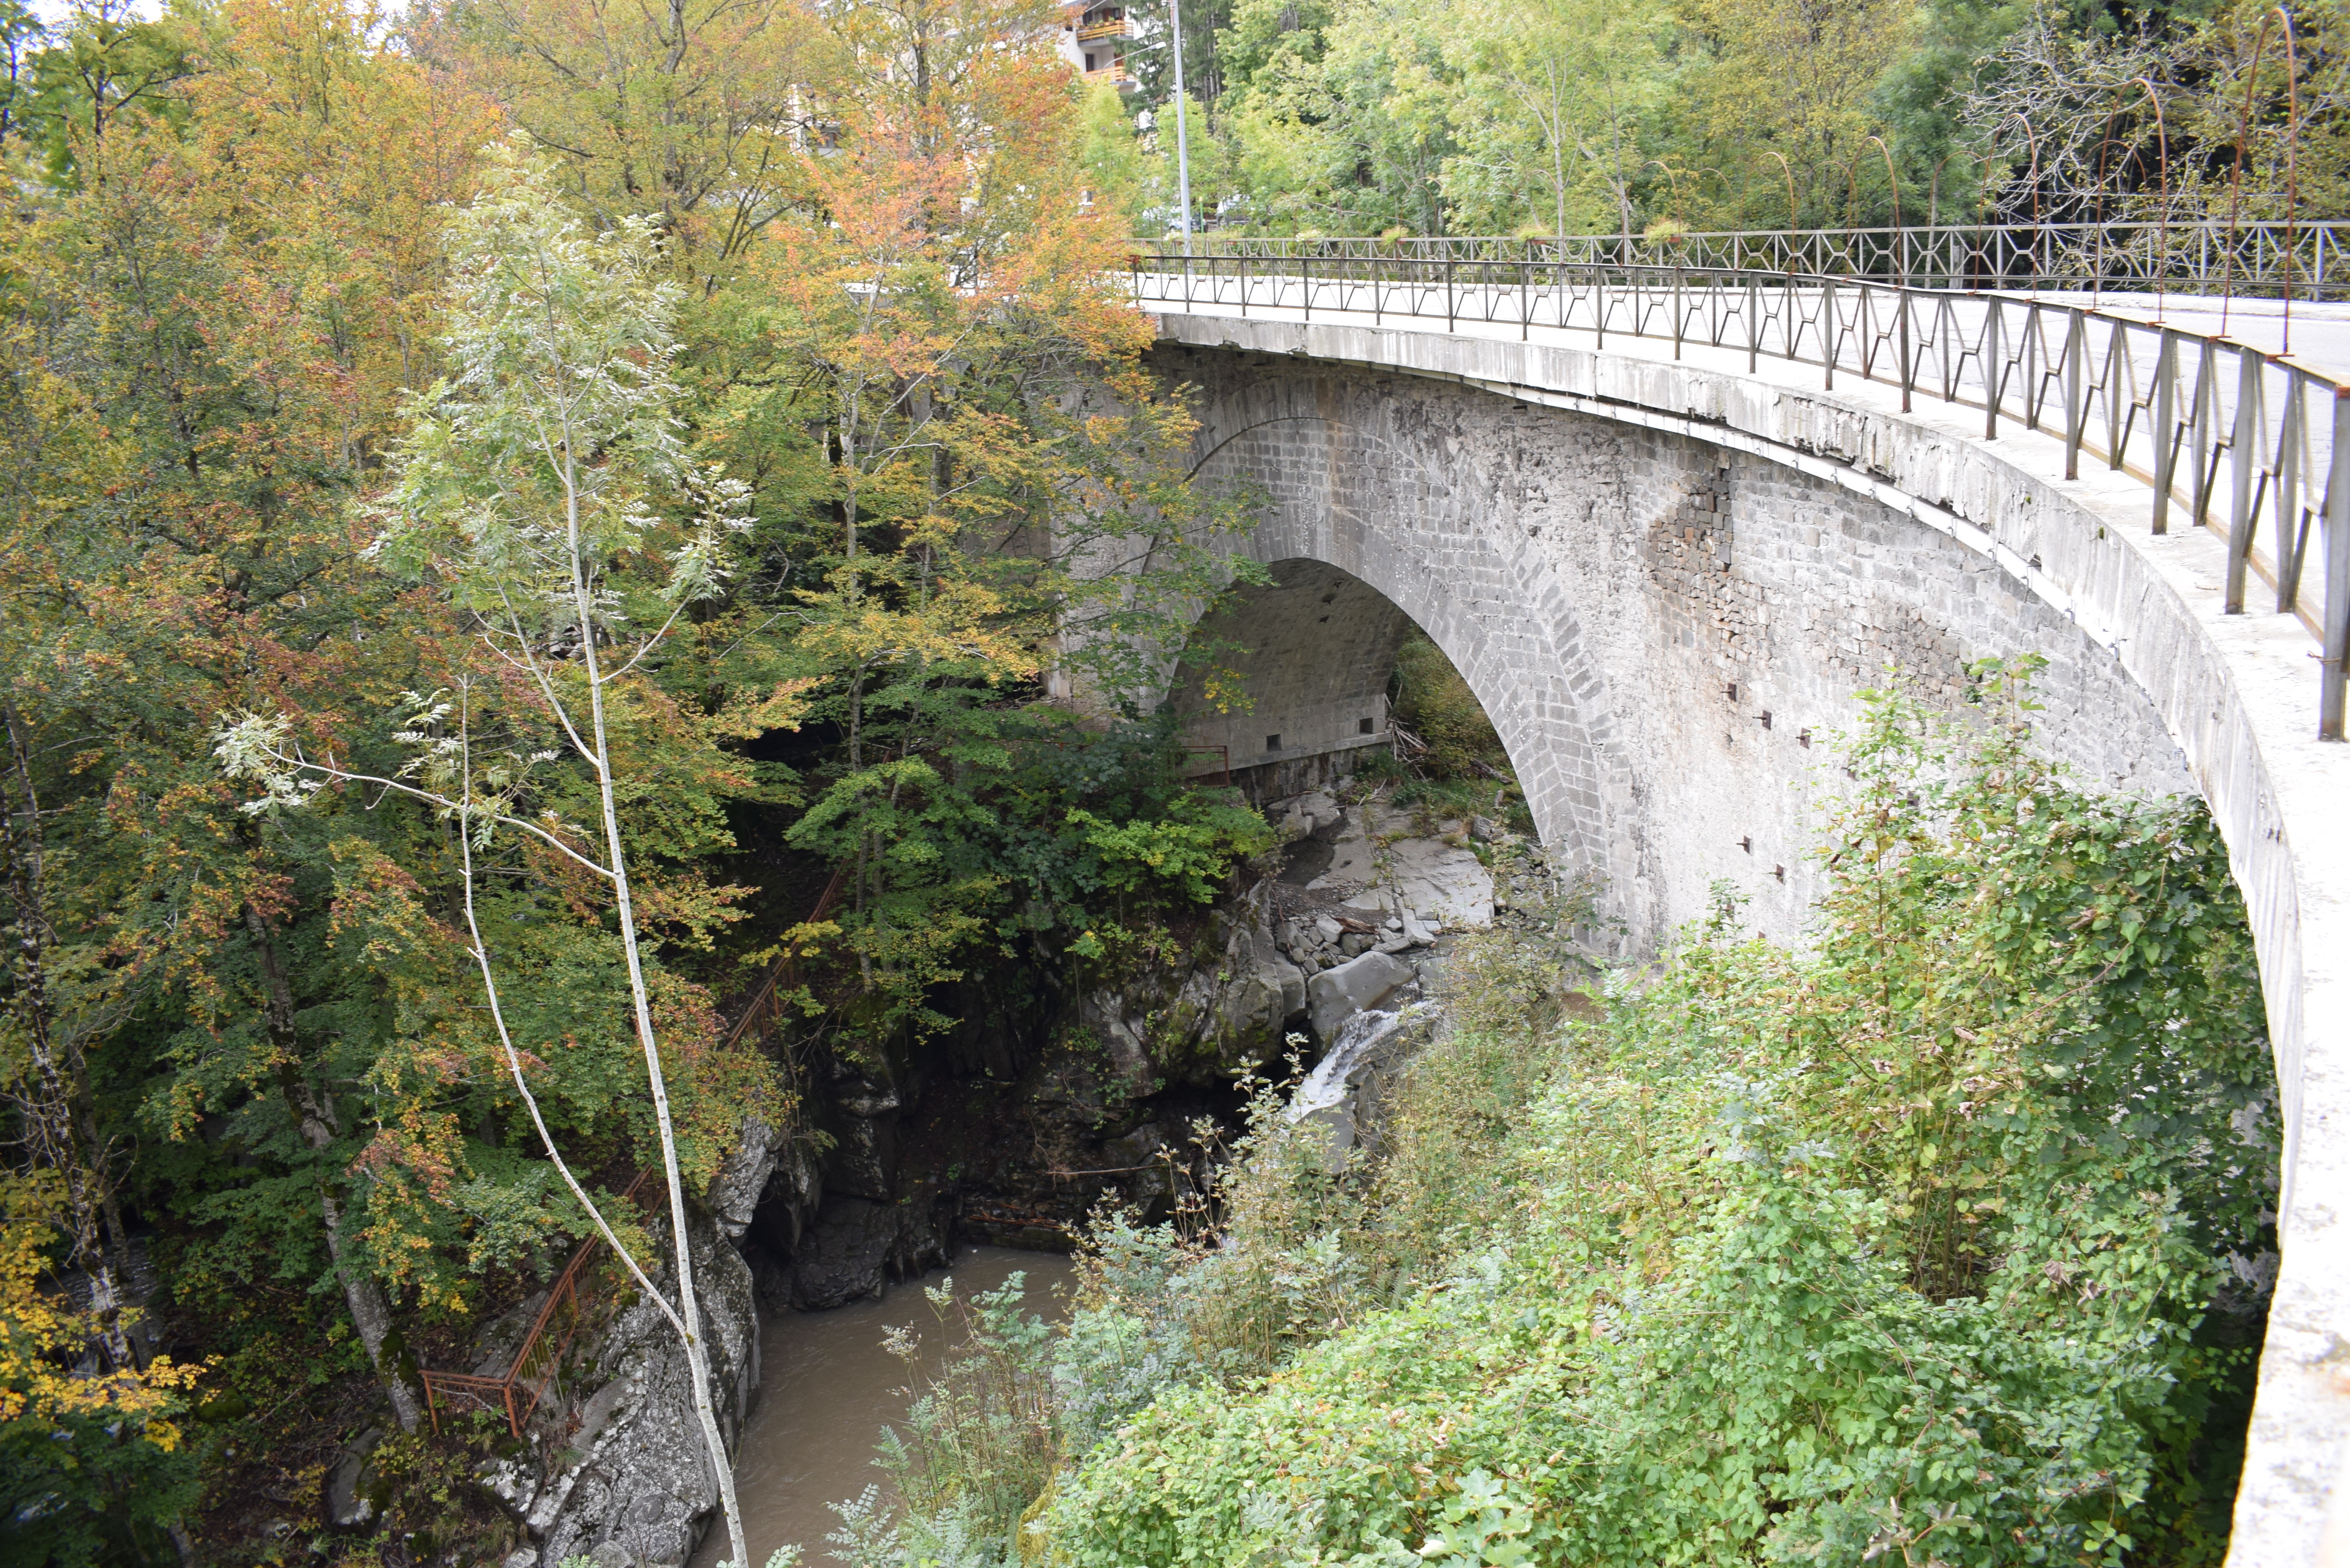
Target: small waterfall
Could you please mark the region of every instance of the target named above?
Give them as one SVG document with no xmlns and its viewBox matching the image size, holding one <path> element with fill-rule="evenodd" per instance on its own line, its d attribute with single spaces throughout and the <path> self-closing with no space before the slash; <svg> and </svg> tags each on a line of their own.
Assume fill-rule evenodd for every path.
<svg viewBox="0 0 2350 1568">
<path fill-rule="evenodd" d="M 1401 1012 L 1367 1011 L 1352 1015 L 1341 1027 L 1336 1041 L 1294 1095 L 1284 1116 L 1294 1124 L 1316 1111 L 1337 1106 L 1347 1094 L 1347 1079 L 1355 1068 L 1377 1044 L 1393 1032 L 1404 1016 Z"/>
</svg>

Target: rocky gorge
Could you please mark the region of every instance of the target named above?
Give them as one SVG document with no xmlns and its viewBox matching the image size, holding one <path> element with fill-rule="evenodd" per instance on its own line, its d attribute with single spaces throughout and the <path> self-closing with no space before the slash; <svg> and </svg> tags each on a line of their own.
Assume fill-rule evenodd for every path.
<svg viewBox="0 0 2350 1568">
<path fill-rule="evenodd" d="M 693 1218 L 693 1253 L 723 1420 L 733 1443 L 758 1396 L 760 1314 L 832 1309 L 949 1263 L 959 1243 L 981 1242 L 1058 1251 L 1105 1199 L 1152 1217 L 1167 1211 L 1199 1117 L 1232 1125 L 1245 1079 L 1323 1063 L 1309 1110 L 1351 1137 L 1357 1079 L 1385 1066 L 1383 1021 L 1417 999 L 1445 961 L 1450 935 L 1555 894 L 1534 847 L 1484 818 L 1438 818 L 1342 780 L 1332 788 L 1263 803 L 1282 844 L 1234 892 L 1210 908 L 1176 956 L 1072 992 L 1049 1009 L 1014 1009 L 976 984 L 960 994 L 962 1027 L 918 1058 L 831 1063 L 808 1071 L 794 1127 L 752 1122 Z M 681 1352 L 652 1303 L 638 1301 L 572 1348 L 560 1403 L 536 1421 L 533 1439 L 489 1466 L 484 1478 L 529 1534 L 505 1568 L 532 1568 L 587 1555 L 606 1568 L 683 1563 L 713 1514 L 718 1497 L 695 1430 Z M 512 1320 L 537 1304 L 527 1301 L 481 1335 L 483 1368 L 494 1374 Z"/>
</svg>

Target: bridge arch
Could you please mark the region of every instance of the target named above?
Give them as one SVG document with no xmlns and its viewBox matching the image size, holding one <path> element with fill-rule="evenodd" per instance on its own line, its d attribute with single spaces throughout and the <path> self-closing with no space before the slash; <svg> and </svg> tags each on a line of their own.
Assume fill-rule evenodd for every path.
<svg viewBox="0 0 2350 1568">
<path fill-rule="evenodd" d="M 1263 521 L 1238 547 L 1271 569 L 1271 586 L 1239 589 L 1229 610 L 1201 624 L 1250 701 L 1220 711 L 1202 670 L 1191 670 L 1177 698 L 1192 744 L 1224 748 L 1234 768 L 1269 768 L 1386 740 L 1384 689 L 1406 618 L 1420 626 L 1468 681 L 1510 753 L 1544 843 L 1566 862 L 1596 870 L 1633 944 L 1647 949 L 1702 911 L 1714 881 L 1739 885 L 1763 929 L 1795 937 L 1815 890 L 1808 857 L 1826 732 L 1854 717 L 1856 695 L 1895 661 L 1956 696 L 1965 659 L 2032 649 L 2051 657 L 2041 684 L 2057 751 L 2085 773 L 2113 786 L 2157 794 L 2194 789 L 2177 745 L 2112 651 L 1986 557 L 1885 504 L 1764 456 L 1591 412 L 1543 407 L 1487 389 L 1370 368 L 1222 348 L 1162 348 L 1159 368 L 1200 389 L 1201 475 L 1260 491 Z"/>
<path fill-rule="evenodd" d="M 1605 688 L 1566 590 L 1532 539 L 1465 524 L 1452 508 L 1476 455 L 1447 445 L 1410 403 L 1356 397 L 1343 382 L 1312 376 L 1244 376 L 1225 385 L 1200 433 L 1203 476 L 1257 486 L 1270 504 L 1243 549 L 1273 570 L 1272 586 L 1240 589 L 1232 607 L 1201 629 L 1227 647 L 1250 697 L 1244 711 L 1219 712 L 1197 670 L 1178 700 L 1194 742 L 1226 746 L 1234 768 L 1275 764 L 1386 738 L 1385 685 L 1407 618 L 1430 636 L 1471 686 L 1511 755 L 1544 841 L 1593 865 L 1615 863 L 1610 801 L 1622 797 L 1629 783 L 1601 696 Z"/>
<path fill-rule="evenodd" d="M 1593 504 L 1579 531 L 1539 519 L 1605 688 L 1586 709 L 1613 730 L 1631 795 L 1601 807 L 1650 861 L 1610 865 L 1668 910 L 1689 908 L 1709 856 L 1752 888 L 1766 851 L 1804 836 L 1783 815 L 1724 857 L 1724 831 L 1795 798 L 1785 758 L 1760 737 L 1851 706 L 1838 653 L 1872 670 L 1888 652 L 1917 668 L 1967 654 L 2029 649 L 2060 655 L 2043 685 L 2052 749 L 2125 788 L 2193 788 L 2211 807 L 2252 921 L 2276 1070 L 2283 1146 L 2277 1272 L 2229 1557 L 2230 1568 L 2333 1562 L 2350 1534 L 2350 755 L 2340 739 L 2350 610 L 2350 379 L 2317 367 L 2350 362 L 2350 336 L 2294 313 L 2297 358 L 2285 357 L 2282 312 L 2259 323 L 2213 299 L 2059 297 L 1974 290 L 1971 271 L 1938 293 L 1893 285 L 1896 269 L 1802 262 L 1806 276 L 1707 269 L 1681 249 L 1627 266 L 1606 240 L 1574 256 L 1547 241 L 1254 242 L 1208 262 L 1163 255 L 1135 273 L 1137 297 L 1165 304 L 1159 332 L 1170 372 L 1207 383 L 1211 418 L 1233 373 L 1333 376 L 1422 399 L 1440 386 L 1495 408 L 1586 415 L 1650 501 L 1670 493 L 1665 456 L 1711 452 L 1730 504 L 1727 528 Z M 1695 662 L 1658 641 L 1676 622 L 1602 570 L 1609 548 L 1680 579 L 1681 631 L 1711 655 Z M 1555 493 L 1487 456 L 1501 486 L 1462 491 L 1489 515 L 1532 525 Z M 1764 880 L 1751 913 L 1784 929 L 1809 891 Z M 1735 570 L 1711 576 L 1690 559 L 1725 533 Z M 1500 451 L 1475 420 L 1456 422 L 1464 445 Z M 1761 676 L 1740 679 L 1740 639 Z M 1596 493 L 1597 471 L 1563 493 Z"/>
</svg>

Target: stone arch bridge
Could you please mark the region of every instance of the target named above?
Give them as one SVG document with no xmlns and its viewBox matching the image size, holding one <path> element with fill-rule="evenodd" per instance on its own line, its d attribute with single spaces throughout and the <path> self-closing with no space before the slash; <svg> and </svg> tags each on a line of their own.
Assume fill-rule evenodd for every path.
<svg viewBox="0 0 2350 1568">
<path fill-rule="evenodd" d="M 2043 735 L 2061 756 L 2116 790 L 2199 794 L 2214 809 L 2255 925 L 2282 1101 L 2287 1183 L 2281 1203 L 2282 1252 L 2230 1563 L 2350 1563 L 2350 813 L 2341 670 L 2350 616 L 2350 397 L 2323 366 L 2350 370 L 2350 310 L 2307 298 L 2324 254 L 2225 301 L 2157 253 L 2122 295 L 1982 287 L 1978 251 L 1868 252 L 1846 238 L 1845 274 L 1797 275 L 1721 244 L 1700 258 L 1622 258 L 1580 242 L 1273 243 L 1138 260 L 1135 292 L 1159 320 L 1158 369 L 1200 390 L 1201 472 L 1261 487 L 1269 505 L 1245 548 L 1272 569 L 1216 628 L 1240 654 L 1253 706 L 1229 716 L 1186 697 L 1190 738 L 1265 776 L 1301 778 L 1355 747 L 1386 743 L 1385 676 L 1411 621 L 1448 654 L 1494 720 L 1552 850 L 1600 872 L 1636 942 L 1651 946 L 1729 877 L 1764 929 L 1793 934 L 1814 891 L 1804 851 L 1824 732 L 1847 722 L 1888 662 L 1954 691 L 1969 659 L 2028 650 L 2045 655 Z"/>
</svg>

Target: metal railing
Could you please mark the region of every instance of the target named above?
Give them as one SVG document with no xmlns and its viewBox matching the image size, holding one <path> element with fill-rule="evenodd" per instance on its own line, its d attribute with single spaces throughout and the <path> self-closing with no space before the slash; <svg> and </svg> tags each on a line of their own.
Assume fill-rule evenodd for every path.
<svg viewBox="0 0 2350 1568">
<path fill-rule="evenodd" d="M 1657 235 L 1454 236 L 1396 239 L 1254 236 L 1212 231 L 1194 236 L 1193 255 L 1222 259 L 1659 265 L 1868 278 L 1927 287 L 2143 291 L 2161 287 L 2249 296 L 2350 297 L 2350 222 L 2205 220 L 2026 224 L 1939 224 L 1852 229 L 1692 232 Z"/>
<path fill-rule="evenodd" d="M 798 984 L 799 956 L 795 949 L 785 952 L 771 964 L 743 1012 L 721 1042 L 721 1051 L 733 1050 L 747 1041 L 760 1037 L 783 1016 L 782 999 L 787 987 Z M 827 916 L 845 888 L 849 871 L 846 867 L 836 870 L 804 923 L 814 924 Z"/>
<path fill-rule="evenodd" d="M 1343 241 L 1272 254 L 1159 254 L 1136 258 L 1130 282 L 1138 302 L 1246 316 L 1253 311 L 1380 323 L 1395 319 L 1493 334 L 1569 333 L 1599 348 L 1623 337 L 1725 354 L 1751 373 L 1765 359 L 1817 368 L 1828 390 L 1840 376 L 1897 388 L 1904 412 L 1920 397 L 1981 410 L 1983 440 L 2016 426 L 2061 440 L 2064 478 L 2078 479 L 2084 456 L 2147 483 L 2151 531 L 2166 534 L 2176 517 L 2219 531 L 2228 543 L 2224 610 L 2245 613 L 2254 576 L 2272 590 L 2275 610 L 2298 616 L 2322 641 L 2318 726 L 2321 739 L 2343 739 L 2345 642 L 2350 642 L 2350 386 L 2288 356 L 2079 304 L 1765 270 L 1546 259 L 1531 243 L 1491 255 L 1398 252 L 1386 241 Z"/>
<path fill-rule="evenodd" d="M 1201 759 L 1203 765 L 1191 769 L 1188 776 L 1203 777 L 1211 773 L 1217 774 L 1220 784 L 1229 786 L 1232 783 L 1232 770 L 1229 746 L 1222 744 L 1186 744 L 1183 749 L 1187 768 L 1191 768 L 1191 758 Z M 1211 764 L 1207 763 L 1207 759 L 1212 759 Z"/>
<path fill-rule="evenodd" d="M 598 1288 L 608 1282 L 601 1276 L 619 1268 L 600 1236 L 590 1238 L 573 1252 L 525 1334 L 505 1374 L 496 1376 L 423 1369 L 420 1373 L 436 1435 L 445 1408 L 452 1415 L 484 1408 L 504 1414 L 512 1437 L 522 1438 L 546 1395 L 558 1386 L 567 1351 L 595 1315 L 597 1304 L 615 1293 Z M 636 1205 L 652 1172 L 641 1169 L 622 1194 L 624 1200 Z"/>
<path fill-rule="evenodd" d="M 419 1369 L 436 1434 L 444 1407 L 453 1414 L 484 1408 L 504 1414 L 512 1436 L 521 1438 L 548 1392 L 558 1385 L 566 1354 L 583 1329 L 594 1320 L 599 1302 L 618 1293 L 626 1277 L 599 1235 L 584 1241 L 573 1253 L 525 1334 L 505 1373 L 496 1376 Z M 798 980 L 797 954 L 788 951 L 770 965 L 742 1014 L 721 1040 L 719 1051 L 732 1051 L 759 1037 L 781 1017 L 783 990 Z M 822 919 L 837 900 L 848 872 L 837 869 L 806 919 L 809 924 Z M 622 1194 L 624 1201 L 642 1208 L 640 1195 L 654 1173 L 641 1169 Z"/>
</svg>

